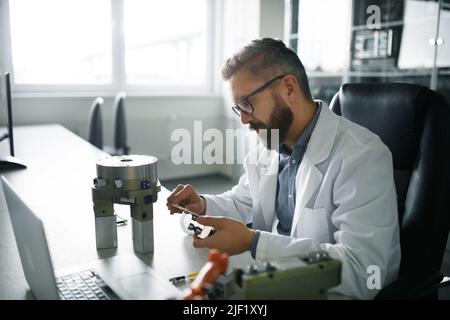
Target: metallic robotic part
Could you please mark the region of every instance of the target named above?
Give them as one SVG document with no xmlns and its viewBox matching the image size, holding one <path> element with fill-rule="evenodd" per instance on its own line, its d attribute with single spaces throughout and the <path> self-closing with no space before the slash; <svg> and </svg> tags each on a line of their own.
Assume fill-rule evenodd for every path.
<svg viewBox="0 0 450 320">
<path fill-rule="evenodd" d="M 117 247 L 117 236 L 116 219 L 114 215 L 113 216 L 99 217 L 95 219 L 96 240 L 97 248 L 100 249 L 104 249 L 113 247 Z"/>
<path fill-rule="evenodd" d="M 128 155 L 124 156 L 114 156 L 98 160 L 96 165 L 97 171 L 97 176 L 94 180 L 94 184 L 92 188 L 92 196 L 94 205 L 95 223 L 97 249 L 111 248 L 117 247 L 117 227 L 115 223 L 115 215 L 113 205 L 118 204 L 130 205 L 133 229 L 133 242 L 134 250 L 140 253 L 145 254 L 152 253 L 154 249 L 153 230 L 153 203 L 157 201 L 157 193 L 160 191 L 161 187 L 157 177 L 157 159 L 151 156 L 135 155 Z"/>
<path fill-rule="evenodd" d="M 153 220 L 144 221 L 140 221 L 136 219 L 133 219 L 132 224 L 132 233 L 134 250 L 141 253 L 148 252 L 153 252 L 154 250 L 153 224 Z"/>
<path fill-rule="evenodd" d="M 256 264 L 234 269 L 219 278 L 216 283 L 210 291 L 210 299 L 217 299 L 327 299 L 328 289 L 338 286 L 341 282 L 341 261 L 330 258 L 327 252 L 323 251 L 316 252 L 310 252 L 303 255 L 277 259 L 260 262 Z"/>
<path fill-rule="evenodd" d="M 193 233 L 197 235 L 198 238 L 203 239 L 207 238 L 209 236 L 213 235 L 215 232 L 214 228 L 210 226 L 205 226 L 200 224 L 194 220 L 191 220 L 191 221 L 187 228 L 188 231 L 192 231 Z"/>
<path fill-rule="evenodd" d="M 210 226 L 203 226 L 203 227 L 200 233 L 196 235 L 201 239 L 204 239 L 214 234 L 215 230 Z"/>
</svg>

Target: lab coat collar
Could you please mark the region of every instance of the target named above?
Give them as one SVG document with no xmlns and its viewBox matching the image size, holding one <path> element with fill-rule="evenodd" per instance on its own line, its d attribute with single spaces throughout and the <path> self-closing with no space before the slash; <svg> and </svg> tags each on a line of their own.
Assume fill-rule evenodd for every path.
<svg viewBox="0 0 450 320">
<path fill-rule="evenodd" d="M 313 132 L 309 141 L 307 149 L 305 153 L 304 157 L 309 159 L 313 164 L 317 164 L 327 159 L 333 147 L 338 127 L 338 117 L 334 112 L 330 110 L 327 104 L 324 101 L 316 100 L 322 104 L 321 112 L 315 128 Z"/>
<path fill-rule="evenodd" d="M 296 205 L 291 232 L 291 235 L 295 234 L 297 221 L 300 213 L 316 190 L 322 179 L 322 175 L 315 165 L 327 159 L 333 147 L 338 127 L 338 117 L 330 110 L 325 102 L 321 102 L 322 106 L 321 111 L 314 130 L 310 138 L 307 149 L 296 176 L 297 186 Z M 266 150 L 261 151 L 264 147 L 260 145 L 259 149 L 265 159 L 256 166 L 252 180 L 257 184 L 259 202 L 263 216 L 263 220 L 256 213 L 254 217 L 254 228 L 262 230 L 271 231 L 273 223 L 275 208 L 276 185 L 278 173 L 279 159 L 279 153 L 273 150 Z"/>
</svg>

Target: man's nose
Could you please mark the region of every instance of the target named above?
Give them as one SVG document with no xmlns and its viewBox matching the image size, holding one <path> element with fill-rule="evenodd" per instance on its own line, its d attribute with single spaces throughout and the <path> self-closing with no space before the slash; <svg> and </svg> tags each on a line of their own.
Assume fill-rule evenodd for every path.
<svg viewBox="0 0 450 320">
<path fill-rule="evenodd" d="M 241 111 L 240 116 L 241 123 L 245 125 L 249 123 L 252 118 L 253 118 L 252 115 L 242 112 Z"/>
</svg>

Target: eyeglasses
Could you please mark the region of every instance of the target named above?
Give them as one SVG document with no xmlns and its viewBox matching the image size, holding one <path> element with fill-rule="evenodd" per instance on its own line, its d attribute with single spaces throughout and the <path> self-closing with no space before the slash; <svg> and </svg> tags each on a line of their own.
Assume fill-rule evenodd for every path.
<svg viewBox="0 0 450 320">
<path fill-rule="evenodd" d="M 260 93 L 270 86 L 273 83 L 277 80 L 282 78 L 286 75 L 279 75 L 263 85 L 248 95 L 244 97 L 243 97 L 237 101 L 235 106 L 232 107 L 232 109 L 237 116 L 240 116 L 241 111 L 242 112 L 249 115 L 253 113 L 254 112 L 254 108 L 250 102 L 249 99 L 254 96 Z"/>
</svg>

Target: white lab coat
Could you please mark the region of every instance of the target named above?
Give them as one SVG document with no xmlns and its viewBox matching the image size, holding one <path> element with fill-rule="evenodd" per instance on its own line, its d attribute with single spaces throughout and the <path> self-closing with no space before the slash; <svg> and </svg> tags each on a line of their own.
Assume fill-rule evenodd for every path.
<svg viewBox="0 0 450 320">
<path fill-rule="evenodd" d="M 301 254 L 308 251 L 323 250 L 342 262 L 342 284 L 332 290 L 353 298 L 372 299 L 379 290 L 368 288 L 367 281 L 374 271 L 372 265 L 379 266 L 381 289 L 397 278 L 400 261 L 400 248 L 396 196 L 391 153 L 378 136 L 366 129 L 333 113 L 323 102 L 322 109 L 296 176 L 296 204 L 290 237 L 278 234 L 276 230 L 277 220 L 275 212 L 275 200 L 279 157 L 277 152 L 267 150 L 261 145 L 246 156 L 244 164 L 245 171 L 238 184 L 229 191 L 219 195 L 205 195 L 208 215 L 222 215 L 237 219 L 247 224 L 253 222 L 253 228 L 262 230 L 256 250 L 256 259 L 270 259 Z M 255 158 L 255 151 L 261 161 L 249 161 Z M 376 285 L 376 281 L 372 277 L 369 282 Z"/>
</svg>

